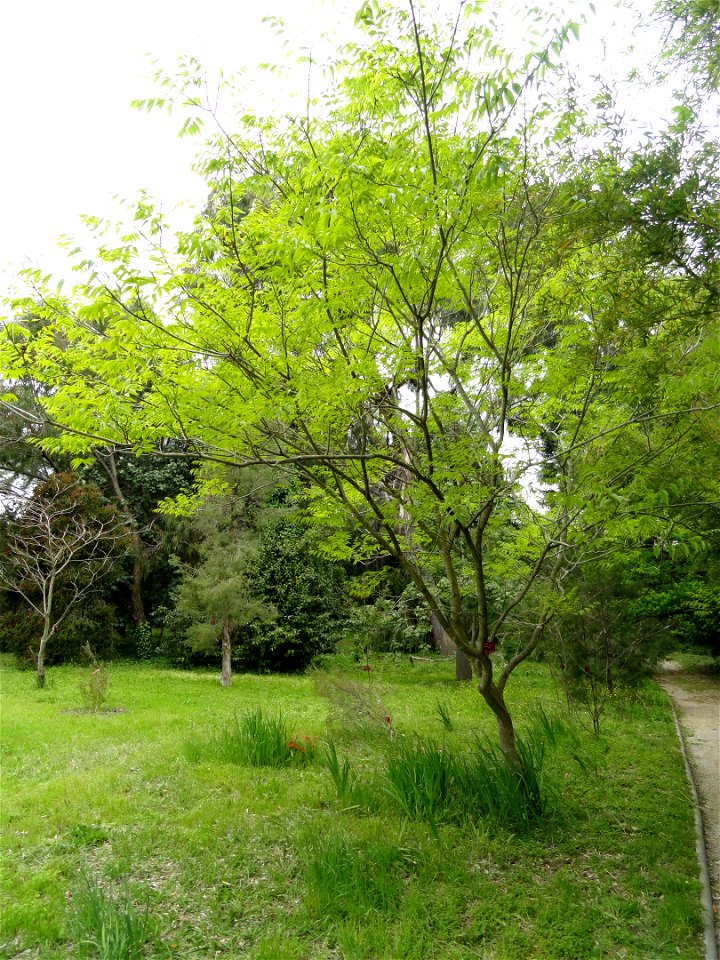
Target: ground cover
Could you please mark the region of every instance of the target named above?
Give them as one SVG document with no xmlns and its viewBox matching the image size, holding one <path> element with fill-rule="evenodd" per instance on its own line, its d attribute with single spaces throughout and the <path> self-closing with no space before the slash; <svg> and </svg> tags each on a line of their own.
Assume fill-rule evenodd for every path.
<svg viewBox="0 0 720 960">
<path fill-rule="evenodd" d="M 543 663 L 523 664 L 511 693 L 515 713 L 548 739 L 545 766 L 546 817 L 522 833 L 487 818 L 479 808 L 433 823 L 408 818 L 395 801 L 385 773 L 387 752 L 420 736 L 459 756 L 470 750 L 474 736 L 495 733 L 472 685 L 455 683 L 448 663 L 412 665 L 376 660 L 368 670 L 341 656 L 327 661 L 325 672 L 295 677 L 243 676 L 223 690 L 212 673 L 175 671 L 133 663 L 113 666 L 108 706 L 125 712 L 79 712 L 82 669 L 69 666 L 51 670 L 44 691 L 7 661 L 2 664 L 3 836 L 3 911 L 0 956 L 48 959 L 99 955 L 84 944 L 79 906 L 110 904 L 148 918 L 146 955 L 204 960 L 214 957 L 270 960 L 392 958 L 412 960 L 550 960 L 699 958 L 701 929 L 692 811 L 667 698 L 654 683 L 643 687 L 638 698 L 610 702 L 598 741 L 578 718 L 570 719 Z M 315 741 L 316 760 L 267 768 L 227 763 L 215 748 L 223 730 L 256 707 L 285 719 L 294 744 Z M 331 737 L 338 761 L 335 780 L 322 760 Z M 345 761 L 352 788 L 344 794 L 337 783 Z"/>
</svg>

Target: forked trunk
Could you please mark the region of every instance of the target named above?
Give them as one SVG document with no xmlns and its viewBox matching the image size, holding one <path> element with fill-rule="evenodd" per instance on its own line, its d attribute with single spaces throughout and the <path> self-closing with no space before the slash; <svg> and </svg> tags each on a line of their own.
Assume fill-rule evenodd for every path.
<svg viewBox="0 0 720 960">
<path fill-rule="evenodd" d="M 492 681 L 487 682 L 481 677 L 478 689 L 483 698 L 494 714 L 496 718 L 498 729 L 499 746 L 510 765 L 518 772 L 522 772 L 522 765 L 517 750 L 515 732 L 511 716 L 505 704 L 503 694 Z"/>
<path fill-rule="evenodd" d="M 221 635 L 222 651 L 221 685 L 228 688 L 232 682 L 231 657 L 231 646 L 230 623 L 227 618 L 223 618 Z"/>
</svg>

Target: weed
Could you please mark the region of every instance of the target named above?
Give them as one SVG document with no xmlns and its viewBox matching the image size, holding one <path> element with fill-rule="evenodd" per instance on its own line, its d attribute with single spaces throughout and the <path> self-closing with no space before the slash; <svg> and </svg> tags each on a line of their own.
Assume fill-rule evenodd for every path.
<svg viewBox="0 0 720 960">
<path fill-rule="evenodd" d="M 340 763 L 334 742 L 330 742 L 323 754 L 324 763 L 330 774 L 336 789 L 339 803 L 343 806 L 352 805 L 354 788 L 356 783 L 356 777 L 347 758 Z"/>
<path fill-rule="evenodd" d="M 444 702 L 438 702 L 436 706 L 437 717 L 446 731 L 450 733 L 453 729 L 454 725 L 447 706 Z"/>
<path fill-rule="evenodd" d="M 369 909 L 388 911 L 396 907 L 402 897 L 402 852 L 395 846 L 381 842 L 355 843 L 346 835 L 338 833 L 320 834 L 308 832 L 302 839 L 301 852 L 307 889 L 307 905 L 311 913 L 321 916 L 331 915 L 335 918 L 353 916 L 364 917 Z"/>
<path fill-rule="evenodd" d="M 390 711 L 379 695 L 376 689 L 368 683 L 363 685 L 341 677 L 319 675 L 316 680 L 316 691 L 329 702 L 331 709 L 328 719 L 328 726 L 343 733 L 347 732 L 352 735 L 376 736 L 382 733 L 392 736 L 393 732 Z"/>
<path fill-rule="evenodd" d="M 389 754 L 386 769 L 389 793 L 406 818 L 427 821 L 435 833 L 438 824 L 450 820 L 460 823 L 479 809 L 486 816 L 518 831 L 525 831 L 545 814 L 546 807 L 542 786 L 544 747 L 539 738 L 517 739 L 517 748 L 522 768 L 520 773 L 510 766 L 501 751 L 477 741 L 471 754 L 457 755 L 431 741 L 403 741 Z"/>
<path fill-rule="evenodd" d="M 88 709 L 93 712 L 99 711 L 107 699 L 110 681 L 110 675 L 105 665 L 97 660 L 94 652 L 87 642 L 83 648 L 83 653 L 90 660 L 89 673 L 80 682 L 79 688 L 82 699 Z"/>
<path fill-rule="evenodd" d="M 216 735 L 204 740 L 196 738 L 186 744 L 186 757 L 191 762 L 206 760 L 256 767 L 281 767 L 289 765 L 305 765 L 313 762 L 317 753 L 315 741 L 310 737 L 291 736 L 289 725 L 281 715 L 268 715 L 260 707 L 237 716 Z"/>
<path fill-rule="evenodd" d="M 140 960 L 144 955 L 145 944 L 154 936 L 154 927 L 147 910 L 139 912 L 128 896 L 113 897 L 91 879 L 85 877 L 81 886 L 73 898 L 73 914 L 71 922 L 72 933 L 81 957 L 102 960 Z"/>
</svg>

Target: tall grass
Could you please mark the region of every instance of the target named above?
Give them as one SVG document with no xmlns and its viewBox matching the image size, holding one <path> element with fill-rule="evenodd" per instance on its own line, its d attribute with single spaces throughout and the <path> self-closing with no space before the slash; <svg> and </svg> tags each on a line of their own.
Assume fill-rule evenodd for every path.
<svg viewBox="0 0 720 960">
<path fill-rule="evenodd" d="M 306 886 L 306 906 L 313 915 L 324 916 L 330 914 L 335 918 L 354 916 L 366 916 L 369 910 L 392 911 L 400 902 L 403 892 L 403 854 L 396 846 L 381 842 L 354 842 L 346 834 L 332 831 L 326 834 L 306 833 L 300 848 Z"/>
<path fill-rule="evenodd" d="M 500 750 L 477 741 L 470 753 L 454 754 L 444 745 L 418 738 L 399 741 L 388 754 L 386 766 L 387 790 L 400 811 L 410 819 L 425 820 L 435 832 L 439 824 L 448 821 L 459 822 L 479 816 L 485 816 L 519 832 L 524 832 L 546 814 L 546 803 L 543 786 L 544 745 L 540 737 L 517 738 L 517 748 L 521 763 L 520 772 L 510 765 Z"/>
<path fill-rule="evenodd" d="M 185 752 L 188 760 L 195 762 L 206 760 L 256 767 L 280 767 L 313 762 L 316 753 L 315 742 L 309 737 L 293 737 L 289 725 L 282 715 L 268 715 L 259 707 L 235 716 L 217 734 L 204 738 L 197 736 L 186 744 Z"/>
<path fill-rule="evenodd" d="M 128 896 L 113 897 L 89 878 L 85 877 L 74 897 L 71 930 L 80 957 L 89 960 L 141 960 L 145 955 L 145 944 L 155 936 L 155 927 L 146 910 L 140 913 Z"/>
</svg>

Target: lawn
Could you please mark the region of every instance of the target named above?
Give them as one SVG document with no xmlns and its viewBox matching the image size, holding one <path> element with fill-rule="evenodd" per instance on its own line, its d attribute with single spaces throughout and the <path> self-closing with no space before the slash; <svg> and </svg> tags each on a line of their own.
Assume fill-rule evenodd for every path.
<svg viewBox="0 0 720 960">
<path fill-rule="evenodd" d="M 236 676 L 231 689 L 221 689 L 214 674 L 123 663 L 112 666 L 108 705 L 116 712 L 84 713 L 78 686 L 88 671 L 72 666 L 52 668 L 44 691 L 5 658 L 1 669 L 3 778 L 3 908 L 0 956 L 31 958 L 101 957 L 122 960 L 122 955 L 95 953 L 87 943 L 88 913 L 103 909 L 138 922 L 146 956 L 161 958 L 250 958 L 254 960 L 405 960 L 547 960 L 700 958 L 702 937 L 692 809 L 666 696 L 653 683 L 609 705 L 598 741 L 593 738 L 581 714 L 570 718 L 543 663 L 522 665 L 508 695 L 522 728 L 548 740 L 544 766 L 545 817 L 525 831 L 501 823 L 477 803 L 431 822 L 407 815 L 393 798 L 386 772 L 387 756 L 422 739 L 444 744 L 446 753 L 461 756 L 471 750 L 477 736 L 493 735 L 492 723 L 472 685 L 455 683 L 448 663 L 399 664 L 378 659 L 367 672 L 346 657 L 329 658 L 323 671 L 299 676 Z M 317 746 L 317 760 L 274 768 L 227 763 L 220 749 L 222 733 L 258 706 L 271 718 L 282 714 L 295 743 Z M 335 781 L 323 760 L 330 739 L 339 758 Z M 347 759 L 345 793 L 335 783 Z"/>
</svg>

